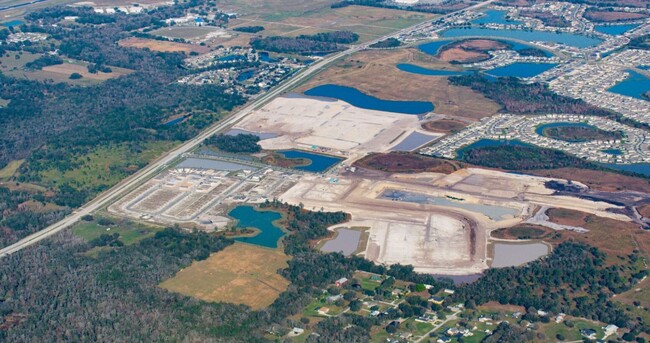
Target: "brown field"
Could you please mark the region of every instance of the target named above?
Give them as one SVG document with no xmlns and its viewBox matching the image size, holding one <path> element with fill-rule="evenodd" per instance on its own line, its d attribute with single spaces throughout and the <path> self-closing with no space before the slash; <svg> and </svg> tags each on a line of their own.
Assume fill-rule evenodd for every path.
<svg viewBox="0 0 650 343">
<path fill-rule="evenodd" d="M 463 168 L 462 164 L 458 162 L 430 157 L 422 155 L 406 153 L 387 153 L 385 154 L 371 154 L 355 162 L 354 165 L 362 168 L 382 171 L 392 173 L 405 173 L 428 172 L 432 172 L 448 174 L 452 173 L 457 170 Z"/>
<path fill-rule="evenodd" d="M 322 84 L 337 84 L 356 88 L 363 92 L 383 99 L 431 101 L 435 106 L 435 112 L 472 119 L 474 120 L 493 115 L 500 109 L 499 105 L 480 94 L 468 88 L 451 86 L 445 77 L 435 77 L 404 72 L 396 68 L 397 63 L 413 63 L 426 68 L 439 69 L 454 69 L 454 66 L 436 61 L 433 57 L 412 49 L 380 50 L 364 51 L 346 58 L 334 66 L 326 70 L 298 88 L 297 92 L 301 92 Z"/>
<path fill-rule="evenodd" d="M 215 302 L 225 302 L 246 305 L 254 309 L 261 309 L 270 305 L 288 286 L 289 282 L 277 273 L 277 269 L 286 268 L 289 258 L 280 251 L 242 243 L 236 243 L 212 255 L 207 260 L 196 262 L 179 272 L 172 278 L 167 280 L 160 284 L 162 288 L 206 301 Z"/>
<path fill-rule="evenodd" d="M 596 247 L 607 254 L 607 260 L 609 264 L 613 264 L 620 263 L 618 256 L 625 256 L 630 254 L 636 249 L 640 250 L 646 258 L 650 257 L 650 232 L 644 230 L 634 223 L 619 221 L 611 219 L 599 217 L 582 212 L 571 210 L 554 208 L 549 210 L 547 213 L 551 221 L 560 224 L 584 227 L 591 231 L 585 234 L 565 231 L 560 232 L 562 237 L 546 240 L 555 244 L 570 239 L 583 242 Z"/>
<path fill-rule="evenodd" d="M 199 53 L 205 53 L 209 51 L 209 48 L 203 46 L 165 41 L 159 41 L 157 40 L 132 37 L 125 39 L 118 42 L 119 46 L 139 48 L 147 48 L 153 51 L 168 52 L 183 52 L 187 54 L 193 51 Z"/>
<path fill-rule="evenodd" d="M 645 205 L 638 207 L 637 208 L 638 212 L 644 217 L 646 218 L 650 218 L 650 204 L 646 205 Z"/>
<path fill-rule="evenodd" d="M 84 79 L 89 79 L 93 80 L 102 81 L 114 78 L 134 72 L 128 69 L 115 67 L 111 67 L 112 72 L 110 73 L 99 72 L 95 73 L 89 73 L 86 66 L 82 64 L 78 64 L 64 63 L 64 64 L 49 66 L 43 68 L 42 72 L 62 75 L 68 77 L 73 73 L 78 73 L 82 75 Z"/>
<path fill-rule="evenodd" d="M 442 119 L 438 120 L 426 122 L 422 124 L 422 128 L 428 131 L 433 132 L 440 132 L 444 133 L 455 132 L 460 130 L 467 126 L 467 123 L 458 120 L 448 119 Z"/>
<path fill-rule="evenodd" d="M 445 62 L 466 63 L 471 63 L 485 60 L 491 58 L 487 51 L 492 50 L 506 49 L 507 45 L 498 41 L 486 39 L 467 39 L 469 40 L 464 40 L 444 46 L 438 54 L 438 58 Z"/>
<path fill-rule="evenodd" d="M 614 22 L 635 20 L 647 18 L 649 14 L 640 13 L 636 13 L 620 11 L 606 11 L 592 10 L 588 10 L 584 12 L 584 17 L 589 20 L 597 22 Z"/>
<path fill-rule="evenodd" d="M 604 191 L 636 191 L 650 193 L 650 182 L 642 178 L 629 176 L 608 172 L 574 168 L 560 168 L 549 170 L 537 170 L 527 171 L 524 173 L 538 176 L 558 178 L 576 181 L 584 183 L 592 189 Z"/>
</svg>

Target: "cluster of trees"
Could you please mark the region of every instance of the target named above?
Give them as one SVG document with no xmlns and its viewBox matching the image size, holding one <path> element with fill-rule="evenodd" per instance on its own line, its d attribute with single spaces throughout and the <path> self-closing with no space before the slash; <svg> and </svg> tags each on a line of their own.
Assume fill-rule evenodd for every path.
<svg viewBox="0 0 650 343">
<path fill-rule="evenodd" d="M 31 62 L 26 63 L 25 68 L 29 70 L 41 70 L 42 68 L 47 66 L 63 64 L 63 60 L 59 56 L 47 54 L 42 56 Z"/>
<path fill-rule="evenodd" d="M 237 27 L 233 28 L 233 31 L 243 32 L 250 33 L 257 33 L 263 31 L 265 28 L 262 26 L 239 26 L 241 27 Z"/>
<path fill-rule="evenodd" d="M 258 136 L 251 134 L 240 134 L 234 135 L 227 135 L 221 134 L 212 136 L 205 141 L 205 144 L 209 146 L 214 146 L 222 151 L 234 153 L 255 153 L 261 151 L 261 147 L 257 143 L 261 140 Z"/>
<path fill-rule="evenodd" d="M 478 147 L 465 150 L 462 155 L 462 160 L 468 163 L 495 168 L 502 168 L 508 170 L 520 170 L 551 169 L 569 167 L 596 169 L 599 167 L 592 163 L 559 150 L 550 149 L 533 146 L 504 145 L 502 146 Z"/>
<path fill-rule="evenodd" d="M 401 46 L 402 44 L 400 40 L 395 38 L 389 38 L 387 39 L 386 39 L 370 45 L 370 48 L 393 48 Z"/>
<path fill-rule="evenodd" d="M 448 79 L 452 85 L 468 87 L 483 94 L 487 97 L 502 105 L 508 113 L 523 114 L 562 113 L 605 116 L 609 116 L 613 113 L 588 104 L 582 100 L 567 97 L 559 95 L 549 90 L 547 86 L 539 83 L 525 84 L 518 79 L 513 77 L 502 77 L 493 82 L 478 74 L 454 76 Z"/>
<path fill-rule="evenodd" d="M 650 34 L 646 35 L 632 38 L 628 44 L 628 48 L 633 49 L 637 49 L 650 50 Z"/>
<path fill-rule="evenodd" d="M 536 310 L 542 310 L 552 313 L 563 313 L 614 324 L 620 327 L 627 327 L 630 323 L 630 319 L 622 309 L 609 300 L 612 294 L 620 293 L 630 288 L 642 275 L 624 277 L 617 266 L 606 266 L 605 255 L 596 248 L 573 242 L 565 242 L 556 247 L 551 255 L 543 259 L 532 262 L 523 267 L 512 267 L 487 270 L 478 281 L 458 288 L 452 297 L 452 301 L 464 301 L 469 308 L 491 301 L 497 301 L 503 304 L 521 305 L 527 308 L 532 321 L 536 321 Z"/>
<path fill-rule="evenodd" d="M 307 55 L 310 54 L 326 54 L 342 50 L 341 44 L 348 44 L 358 40 L 358 35 L 349 31 L 333 31 L 335 32 L 320 33 L 313 35 L 303 35 L 296 37 L 273 36 L 253 38 L 250 43 L 253 48 L 260 50 L 284 53 L 291 53 Z"/>
<path fill-rule="evenodd" d="M 572 24 L 567 19 L 562 16 L 554 15 L 548 12 L 530 11 L 521 11 L 518 15 L 525 17 L 534 18 L 540 20 L 543 24 L 547 26 L 558 27 L 568 27 Z"/>
</svg>

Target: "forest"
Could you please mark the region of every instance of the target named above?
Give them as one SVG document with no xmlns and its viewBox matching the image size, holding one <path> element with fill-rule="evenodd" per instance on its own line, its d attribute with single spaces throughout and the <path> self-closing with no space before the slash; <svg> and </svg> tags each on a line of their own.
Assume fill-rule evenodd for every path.
<svg viewBox="0 0 650 343">
<path fill-rule="evenodd" d="M 465 162 L 478 165 L 509 170 L 517 170 L 550 169 L 570 167 L 593 169 L 600 169 L 594 164 L 577 157 L 567 154 L 559 150 L 546 149 L 533 146 L 505 145 L 499 146 L 472 148 L 463 151 L 461 159 Z"/>
<path fill-rule="evenodd" d="M 295 37 L 274 36 L 253 38 L 250 43 L 253 48 L 260 50 L 284 53 L 290 53 L 307 55 L 312 54 L 325 54 L 342 50 L 344 48 L 341 44 L 347 44 L 352 43 L 358 40 L 359 36 L 353 32 L 347 31 L 336 31 L 332 32 L 320 33 L 313 35 L 302 35 Z"/>
<path fill-rule="evenodd" d="M 627 290 L 644 276 L 647 272 L 643 271 L 625 278 L 617 265 L 609 266 L 605 265 L 605 255 L 596 248 L 574 242 L 565 242 L 556 247 L 551 255 L 543 259 L 532 262 L 522 267 L 511 267 L 495 269 L 488 269 L 478 281 L 458 288 L 452 297 L 452 301 L 464 301 L 467 307 L 472 308 L 490 301 L 497 301 L 502 304 L 524 305 L 528 310 L 527 315 L 533 321 L 537 321 L 536 310 L 542 310 L 552 313 L 563 313 L 614 324 L 620 327 L 627 327 L 631 325 L 631 320 L 620 307 L 609 300 L 611 296 Z M 629 261 L 635 260 L 638 256 L 628 256 Z"/>
<path fill-rule="evenodd" d="M 129 154 L 139 156 L 151 143 L 180 141 L 193 137 L 202 129 L 218 120 L 222 114 L 244 103 L 245 97 L 217 85 L 182 85 L 175 82 L 178 78 L 191 72 L 181 67 L 185 56 L 181 53 L 165 53 L 119 46 L 117 41 L 130 35 L 129 31 L 144 27 L 163 25 L 162 19 L 180 16 L 192 7 L 204 6 L 205 2 L 192 1 L 132 15 L 118 13 L 109 16 L 115 20 L 103 20 L 99 30 L 94 23 L 98 20 L 82 20 L 87 16 L 107 16 L 95 14 L 90 8 L 54 6 L 30 13 L 26 17 L 27 23 L 22 29 L 44 31 L 61 44 L 34 46 L 7 45 L 6 49 L 58 49 L 61 55 L 90 63 L 92 69 L 105 71 L 114 66 L 132 69 L 133 73 L 92 86 L 82 87 L 62 83 L 42 82 L 14 78 L 0 74 L 0 98 L 11 100 L 8 105 L 0 108 L 0 169 L 12 161 L 25 159 L 14 182 L 44 185 L 46 190 L 30 187 L 27 196 L 43 205 L 50 203 L 58 205 L 57 210 L 29 211 L 25 209 L 11 209 L 0 214 L 0 227 L 3 232 L 0 243 L 5 245 L 42 228 L 105 189 L 106 185 L 91 185 L 68 182 L 55 184 L 42 182 L 42 172 L 48 170 L 64 173 L 81 168 L 85 162 L 85 157 L 99 149 L 110 147 L 126 148 Z M 104 171 L 113 175 L 126 176 L 145 165 L 144 159 L 123 167 L 110 168 Z M 41 57 L 28 66 L 35 69 L 58 62 L 59 57 Z M 178 125 L 165 126 L 166 119 L 178 115 L 184 115 L 192 118 Z M 53 25 L 65 16 L 76 16 L 82 19 L 71 25 Z M 45 24 L 41 26 L 31 25 L 36 21 Z"/>
<path fill-rule="evenodd" d="M 213 146 L 225 152 L 238 153 L 255 153 L 261 151 L 261 147 L 257 143 L 261 140 L 258 136 L 251 134 L 240 134 L 234 135 L 225 135 L 223 134 L 215 135 L 207 139 L 204 144 L 208 146 Z"/>
</svg>

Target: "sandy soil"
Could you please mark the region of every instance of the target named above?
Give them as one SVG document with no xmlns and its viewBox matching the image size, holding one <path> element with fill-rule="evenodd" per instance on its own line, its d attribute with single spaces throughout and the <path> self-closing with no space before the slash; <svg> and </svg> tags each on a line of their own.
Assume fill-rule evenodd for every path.
<svg viewBox="0 0 650 343">
<path fill-rule="evenodd" d="M 193 51 L 200 53 L 205 53 L 209 51 L 207 47 L 189 44 L 149 39 L 132 37 L 125 39 L 118 42 L 119 45 L 127 47 L 143 48 L 147 48 L 154 51 L 167 52 L 183 52 L 187 54 Z"/>
<path fill-rule="evenodd" d="M 461 130 L 462 129 L 467 126 L 467 123 L 458 120 L 448 119 L 441 119 L 439 120 L 431 121 L 423 123 L 422 127 L 424 130 L 432 132 L 447 133 Z"/>
</svg>

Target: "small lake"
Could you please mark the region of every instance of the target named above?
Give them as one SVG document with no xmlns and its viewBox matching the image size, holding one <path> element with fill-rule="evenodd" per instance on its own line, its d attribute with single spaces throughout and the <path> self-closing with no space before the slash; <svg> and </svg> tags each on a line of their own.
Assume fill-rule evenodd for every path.
<svg viewBox="0 0 650 343">
<path fill-rule="evenodd" d="M 353 230 L 344 228 L 336 229 L 336 237 L 331 240 L 326 242 L 320 250 L 324 252 L 339 252 L 346 256 L 351 255 L 358 247 L 361 236 L 361 231 Z"/>
<path fill-rule="evenodd" d="M 496 220 L 504 219 L 519 214 L 519 210 L 512 208 L 474 203 L 469 203 L 464 201 L 451 199 L 446 197 L 430 196 L 423 194 L 387 189 L 379 196 L 383 199 L 387 199 L 420 204 L 427 204 L 441 206 L 461 208 L 470 211 L 484 214 L 490 218 Z"/>
<path fill-rule="evenodd" d="M 622 81 L 607 90 L 610 92 L 632 97 L 639 99 L 648 100 L 642 97 L 645 92 L 650 91 L 650 78 L 643 75 L 634 71 L 628 70 L 630 76 L 626 79 Z"/>
<path fill-rule="evenodd" d="M 298 166 L 293 167 L 294 169 L 317 173 L 323 172 L 327 170 L 342 160 L 342 158 L 320 154 L 312 153 L 304 151 L 298 150 L 280 150 L 282 151 L 277 151 L 277 153 L 288 159 L 306 159 L 311 161 L 310 165 Z"/>
<path fill-rule="evenodd" d="M 517 266 L 533 261 L 541 257 L 546 255 L 550 252 L 548 246 L 542 243 L 519 244 L 499 243 L 494 243 L 494 255 L 491 266 L 493 268 L 497 268 Z"/>
<path fill-rule="evenodd" d="M 611 35 L 619 35 L 629 31 L 639 26 L 639 24 L 624 24 L 622 25 L 597 25 L 593 28 L 599 32 Z"/>
<path fill-rule="evenodd" d="M 257 245 L 270 248 L 277 248 L 278 241 L 285 233 L 272 222 L 281 218 L 281 213 L 270 211 L 257 211 L 253 206 L 244 205 L 236 207 L 227 214 L 238 221 L 236 227 L 241 229 L 248 228 L 255 228 L 261 231 L 253 237 L 240 237 L 234 239 L 237 241 Z"/>
<path fill-rule="evenodd" d="M 196 158 L 188 158 L 180 163 L 175 167 L 180 168 L 207 169 L 228 171 L 249 170 L 256 170 L 257 168 L 250 166 L 229 162 L 217 160 Z"/>
<path fill-rule="evenodd" d="M 561 32 L 561 33 L 542 31 L 505 30 L 482 28 L 453 28 L 443 32 L 441 36 L 446 38 L 463 37 L 487 37 L 510 38 L 525 41 L 541 41 L 559 43 L 580 48 L 584 48 L 597 45 L 603 41 L 600 39 L 577 34 Z"/>
<path fill-rule="evenodd" d="M 330 84 L 326 84 L 307 90 L 304 94 L 310 96 L 332 98 L 344 101 L 354 106 L 366 109 L 399 113 L 408 114 L 422 114 L 433 111 L 434 107 L 431 102 L 417 101 L 398 101 L 381 99 L 365 94 L 355 88 Z"/>
<path fill-rule="evenodd" d="M 260 51 L 259 56 L 260 61 L 271 63 L 273 63 L 277 62 L 277 60 L 270 57 L 269 53 L 267 52 L 261 52 Z"/>
<path fill-rule="evenodd" d="M 432 141 L 438 137 L 425 134 L 418 132 L 412 132 L 412 133 L 391 149 L 391 151 L 404 151 L 406 152 L 411 151 Z"/>
<path fill-rule="evenodd" d="M 476 24 L 486 24 L 491 23 L 507 25 L 518 25 L 523 23 L 520 21 L 514 20 L 510 20 L 506 19 L 508 11 L 498 10 L 488 10 L 484 12 L 485 15 L 470 22 Z"/>
<path fill-rule="evenodd" d="M 163 125 L 166 126 L 173 126 L 177 124 L 182 122 L 182 121 L 186 119 L 186 117 L 185 116 L 181 116 L 181 117 L 173 119 L 169 121 L 164 123 Z"/>
<path fill-rule="evenodd" d="M 411 64 L 405 64 L 401 63 L 396 65 L 399 70 L 411 73 L 416 74 L 431 76 L 453 76 L 458 75 L 471 74 L 471 71 L 459 71 L 436 69 L 430 69 Z"/>
<path fill-rule="evenodd" d="M 491 147 L 508 146 L 516 146 L 529 147 L 533 146 L 533 145 L 516 140 L 501 140 L 481 139 L 481 140 L 461 148 L 456 151 L 457 155 L 457 159 L 462 159 L 465 152 L 472 149 L 477 148 Z"/>
<path fill-rule="evenodd" d="M 600 164 L 601 166 L 612 169 L 617 170 L 625 171 L 650 176 L 650 163 L 646 163 L 624 164 L 618 164 L 608 163 L 606 164 Z"/>
<path fill-rule="evenodd" d="M 624 153 L 619 149 L 603 149 L 601 151 L 607 154 L 614 155 L 621 155 Z"/>
<path fill-rule="evenodd" d="M 1 26 L 8 27 L 12 27 L 19 26 L 25 24 L 25 22 L 18 20 L 11 20 L 13 21 L 4 22 L 0 24 Z"/>
<path fill-rule="evenodd" d="M 537 63 L 517 62 L 505 66 L 492 69 L 485 72 L 488 74 L 498 77 L 504 77 L 509 76 L 513 77 L 526 78 L 532 77 L 542 73 L 558 65 L 557 64 L 551 63 Z"/>
</svg>

